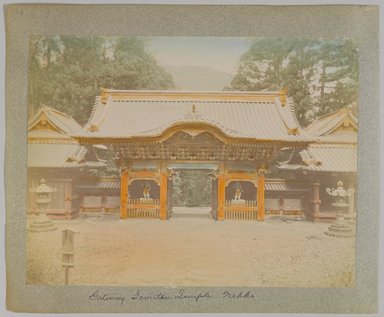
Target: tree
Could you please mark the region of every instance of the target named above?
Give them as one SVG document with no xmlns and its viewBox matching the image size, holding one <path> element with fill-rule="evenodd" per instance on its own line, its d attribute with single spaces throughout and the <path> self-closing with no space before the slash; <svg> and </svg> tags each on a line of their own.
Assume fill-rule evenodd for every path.
<svg viewBox="0 0 384 317">
<path fill-rule="evenodd" d="M 241 58 L 239 66 L 239 70 L 231 82 L 232 87 L 238 90 L 274 90 L 281 86 L 283 80 L 282 76 L 283 64 L 287 56 L 293 48 L 295 44 L 291 41 L 286 39 L 274 39 L 264 38 L 256 40 L 247 52 Z"/>
<path fill-rule="evenodd" d="M 282 73 L 283 80 L 282 81 L 282 86 L 288 89 L 289 96 L 293 99 L 297 117 L 300 123 L 306 124 L 308 120 L 307 110 L 311 108 L 312 99 L 311 94 L 311 85 L 314 81 L 316 77 L 314 67 L 317 61 L 315 52 L 317 43 L 312 40 L 301 40 L 297 42 L 296 40 L 294 49 L 290 52 L 285 61 L 286 65 Z"/>
<path fill-rule="evenodd" d="M 48 105 L 71 115 L 80 123 L 84 124 L 89 117 L 95 97 L 99 92 L 101 87 L 116 89 L 168 89 L 174 87 L 173 81 L 170 75 L 166 73 L 164 69 L 158 65 L 154 57 L 147 51 L 143 40 L 136 38 L 88 37 L 62 36 L 58 37 L 41 37 L 31 40 L 30 68 L 29 77 L 30 82 L 29 91 L 29 112 L 31 116 L 43 104 Z"/>
<path fill-rule="evenodd" d="M 237 72 L 232 81 L 230 89 L 254 91 L 265 90 L 278 90 L 282 88 L 287 88 L 289 97 L 293 98 L 296 108 L 297 118 L 303 126 L 318 116 L 357 102 L 358 84 L 358 60 L 356 43 L 348 39 L 325 40 L 264 38 L 255 40 L 248 51 L 241 57 Z"/>
<path fill-rule="evenodd" d="M 145 42 L 136 38 L 119 38 L 115 44 L 114 53 L 114 59 L 111 64 L 110 73 L 107 73 L 111 79 L 111 86 L 116 89 L 144 89 L 166 89 L 174 86 L 172 78 L 164 69 L 158 66 L 155 58 L 145 50 Z"/>
<path fill-rule="evenodd" d="M 52 63 L 56 60 L 56 56 L 61 52 L 60 40 L 58 36 L 50 38 L 40 37 L 31 37 L 29 45 L 29 85 L 28 89 L 29 93 L 29 114 L 31 115 L 36 112 L 40 105 L 45 102 L 44 82 L 50 82 L 51 73 L 50 70 Z"/>
<path fill-rule="evenodd" d="M 315 100 L 315 104 L 318 108 L 318 115 L 322 115 L 346 106 L 353 103 L 356 103 L 358 95 L 358 58 L 357 43 L 353 41 L 345 39 L 328 41 L 319 48 L 319 54 L 318 63 L 320 71 L 319 87 L 314 87 L 318 94 Z"/>
<path fill-rule="evenodd" d="M 208 170 L 179 170 L 173 179 L 173 200 L 174 206 L 181 207 L 203 207 L 210 206 L 211 202 L 212 182 L 208 176 L 209 172 Z"/>
</svg>

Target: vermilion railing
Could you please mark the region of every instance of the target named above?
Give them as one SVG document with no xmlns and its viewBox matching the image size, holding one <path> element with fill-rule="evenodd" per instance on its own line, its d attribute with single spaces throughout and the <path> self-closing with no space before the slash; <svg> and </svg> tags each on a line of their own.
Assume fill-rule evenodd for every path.
<svg viewBox="0 0 384 317">
<path fill-rule="evenodd" d="M 147 198 L 128 198 L 128 202 L 127 207 L 128 218 L 159 218 L 160 206 L 160 201 L 159 199 Z"/>
<path fill-rule="evenodd" d="M 257 218 L 257 202 L 254 200 L 226 200 L 225 203 L 224 209 L 224 213 L 225 219 L 240 220 L 256 220 Z"/>
</svg>

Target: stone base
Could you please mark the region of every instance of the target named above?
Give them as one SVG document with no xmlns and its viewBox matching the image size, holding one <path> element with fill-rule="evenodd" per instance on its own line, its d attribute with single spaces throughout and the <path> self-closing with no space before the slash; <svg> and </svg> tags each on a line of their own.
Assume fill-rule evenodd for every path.
<svg viewBox="0 0 384 317">
<path fill-rule="evenodd" d="M 140 198 L 139 201 L 141 204 L 153 204 L 153 198 Z"/>
<path fill-rule="evenodd" d="M 328 229 L 328 231 L 324 232 L 326 234 L 330 236 L 339 237 L 355 237 L 355 229 L 354 224 L 349 221 L 345 220 L 344 215 L 340 214 L 338 214 L 336 220 L 336 222 L 330 225 Z"/>
<path fill-rule="evenodd" d="M 43 217 L 39 216 L 43 219 L 36 219 L 31 223 L 30 224 L 28 230 L 30 232 L 45 232 L 58 230 L 55 224 L 47 217 Z"/>
</svg>

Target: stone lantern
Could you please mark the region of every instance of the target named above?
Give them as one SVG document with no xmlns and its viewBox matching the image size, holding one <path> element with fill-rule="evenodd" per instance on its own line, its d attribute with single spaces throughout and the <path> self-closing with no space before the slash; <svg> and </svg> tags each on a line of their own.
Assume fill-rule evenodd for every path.
<svg viewBox="0 0 384 317">
<path fill-rule="evenodd" d="M 37 197 L 36 201 L 37 213 L 29 227 L 29 231 L 34 232 L 40 232 L 53 231 L 57 229 L 55 225 L 47 216 L 46 211 L 47 207 L 51 201 L 50 196 L 52 192 L 56 192 L 56 188 L 48 186 L 46 183 L 45 179 L 41 179 L 39 184 L 36 188 L 31 188 L 30 191 L 36 193 Z"/>
<path fill-rule="evenodd" d="M 326 188 L 326 192 L 331 196 L 335 197 L 335 202 L 332 203 L 332 206 L 336 207 L 338 211 L 335 223 L 329 226 L 328 230 L 324 233 L 331 236 L 342 237 L 351 237 L 355 236 L 355 224 L 347 220 L 346 219 L 349 209 L 348 210 L 349 204 L 347 201 L 348 197 L 351 196 L 351 192 L 344 189 L 342 181 L 337 181 L 337 188 L 335 189 Z"/>
</svg>

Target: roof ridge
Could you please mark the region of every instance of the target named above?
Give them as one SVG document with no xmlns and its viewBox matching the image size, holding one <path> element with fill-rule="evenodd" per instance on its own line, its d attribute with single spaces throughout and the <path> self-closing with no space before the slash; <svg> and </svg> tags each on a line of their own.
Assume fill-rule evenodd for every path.
<svg viewBox="0 0 384 317">
<path fill-rule="evenodd" d="M 64 131 L 62 128 L 58 127 L 61 130 L 66 134 L 69 134 L 73 132 L 73 130 L 71 126 L 69 125 L 64 121 L 63 122 L 63 118 L 58 117 L 54 115 L 53 116 L 53 120 L 58 120 L 60 125 L 63 125 L 64 127 L 67 131 Z M 79 124 L 71 117 L 67 117 L 65 118 L 74 121 L 76 125 L 78 125 L 81 130 L 81 128 L 80 124 Z M 57 127 L 57 124 L 56 125 Z"/>
<path fill-rule="evenodd" d="M 222 101 L 233 100 L 268 101 L 273 102 L 273 98 L 277 97 L 281 98 L 286 95 L 284 91 L 192 91 L 170 90 L 120 90 L 106 89 L 102 88 L 100 94 L 101 103 L 106 104 L 111 97 L 114 100 L 128 99 L 139 100 L 146 100 L 154 98 L 157 99 L 166 99 L 167 101 L 174 100 L 192 99 L 194 101 L 203 99 L 204 101 L 209 100 L 218 100 Z"/>
<path fill-rule="evenodd" d="M 100 96 L 96 96 L 93 104 L 92 109 L 87 122 L 86 123 L 83 128 L 83 130 L 89 130 L 89 129 L 92 125 L 92 123 L 95 118 L 96 113 L 98 109 L 98 104 L 99 106 L 100 102 L 101 97 Z"/>
<path fill-rule="evenodd" d="M 299 127 L 293 117 L 289 117 L 292 116 L 291 109 L 289 105 L 289 102 L 283 106 L 281 103 L 280 98 L 276 97 L 274 105 L 282 121 L 283 122 L 288 134 L 297 134 L 299 133 L 298 128 L 299 130 Z M 286 106 L 290 108 L 285 108 Z"/>
<path fill-rule="evenodd" d="M 71 154 L 67 156 L 66 161 L 69 162 L 75 162 L 80 163 L 88 151 L 84 146 L 80 145 L 78 145 Z"/>
<path fill-rule="evenodd" d="M 293 119 L 296 124 L 296 126 L 300 129 L 302 128 L 297 118 L 296 112 L 294 106 L 294 101 L 292 97 L 287 97 L 287 105 L 288 105 Z"/>
<path fill-rule="evenodd" d="M 319 117 L 317 118 L 310 124 L 306 127 L 304 129 L 305 131 L 309 130 L 318 123 L 319 126 L 317 130 L 324 129 L 324 126 L 325 128 L 328 123 L 329 125 L 329 121 L 322 120 L 326 117 L 324 115 L 323 117 Z"/>
<path fill-rule="evenodd" d="M 37 122 L 36 122 L 37 120 L 40 116 L 43 111 L 42 107 L 40 107 L 37 112 L 33 117 L 28 120 L 28 131 L 34 126 L 35 126 Z"/>
<path fill-rule="evenodd" d="M 44 114 L 46 115 L 47 119 L 50 123 L 52 125 L 60 132 L 69 137 L 69 134 L 74 132 L 70 124 L 64 120 L 68 120 L 75 124 L 77 128 L 81 129 L 80 125 L 73 117 L 58 110 L 48 106 L 42 103 L 36 115 L 29 120 L 28 131 L 35 126 L 38 122 L 40 117 Z"/>
<path fill-rule="evenodd" d="M 29 120 L 30 122 L 28 127 L 28 131 L 34 127 L 40 120 L 38 119 L 44 114 L 45 114 L 49 122 L 58 130 L 64 134 L 68 134 L 62 128 L 57 125 L 57 123 L 53 122 L 52 118 L 55 118 L 50 111 L 52 108 L 49 107 L 43 104 L 42 104 L 39 109 L 39 110 L 34 117 Z"/>
<path fill-rule="evenodd" d="M 42 104 L 42 108 L 43 107 L 49 111 L 51 111 L 61 115 L 68 118 L 72 119 L 74 118 L 69 115 L 61 111 L 51 107 L 44 104 Z"/>
<path fill-rule="evenodd" d="M 344 107 L 337 110 L 317 118 L 310 124 L 304 128 L 304 132 L 308 132 L 313 135 L 320 136 L 328 135 L 329 134 L 340 126 L 346 118 L 350 119 L 352 122 L 352 124 L 357 126 L 357 118 L 353 115 L 351 109 Z"/>
<path fill-rule="evenodd" d="M 127 99 L 121 99 L 112 101 L 115 103 L 124 102 L 141 102 L 150 103 L 148 102 L 156 103 L 160 103 L 164 102 L 171 103 L 192 103 L 190 102 L 197 103 L 226 103 L 230 104 L 239 103 L 254 104 L 252 103 L 263 104 L 274 104 L 274 102 L 272 101 L 266 101 L 244 100 L 197 100 L 193 99 L 189 100 L 188 99 L 184 100 L 159 100 L 153 99 L 143 100 L 145 99 L 140 100 L 130 99 L 127 96 Z"/>
<path fill-rule="evenodd" d="M 317 120 L 320 120 L 329 116 L 337 114 L 339 112 L 340 112 L 341 109 L 344 109 L 342 108 L 339 109 L 334 111 L 333 111 L 318 117 Z"/>
<path fill-rule="evenodd" d="M 225 95 L 236 94 L 242 95 L 241 94 L 247 95 L 245 94 L 264 95 L 279 95 L 279 90 L 269 91 L 253 91 L 231 90 L 221 91 L 211 90 L 213 91 L 207 90 L 154 90 L 150 90 L 142 89 L 134 90 L 126 89 L 128 90 L 120 89 L 109 89 L 103 88 L 101 92 L 110 93 L 138 93 L 136 94 L 145 93 L 152 93 L 157 94 L 155 93 L 176 94 L 213 94 L 221 94 Z"/>
</svg>

